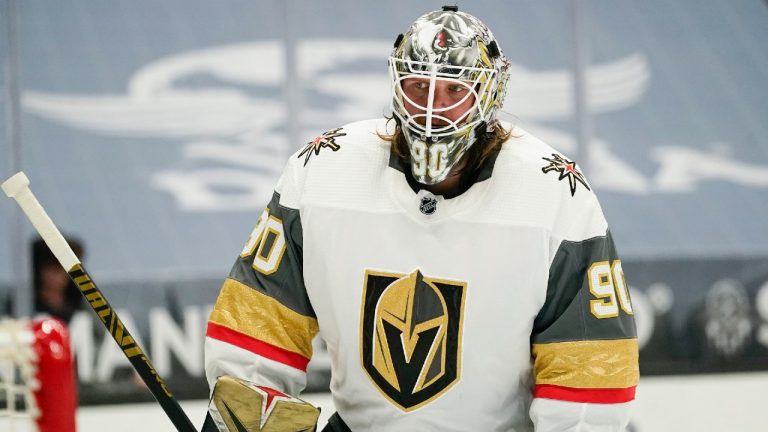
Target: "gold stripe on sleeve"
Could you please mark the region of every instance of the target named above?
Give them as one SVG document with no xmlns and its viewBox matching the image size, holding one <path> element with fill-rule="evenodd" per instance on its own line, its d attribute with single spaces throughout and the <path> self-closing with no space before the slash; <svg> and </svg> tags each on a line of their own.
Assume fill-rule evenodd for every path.
<svg viewBox="0 0 768 432">
<path fill-rule="evenodd" d="M 541 344 L 533 344 L 532 353 L 534 360 L 534 373 L 535 383 L 539 385 L 546 384 L 577 388 L 625 388 L 637 385 L 639 378 L 637 339 L 576 341 Z"/>
<path fill-rule="evenodd" d="M 229 278 L 225 281 L 210 317 L 211 322 L 224 326 L 266 343 L 300 354 L 307 358 L 311 358 L 312 352 L 312 340 L 318 332 L 318 324 L 315 318 L 302 315 L 292 310 L 273 298 L 266 295 L 238 281 Z"/>
</svg>

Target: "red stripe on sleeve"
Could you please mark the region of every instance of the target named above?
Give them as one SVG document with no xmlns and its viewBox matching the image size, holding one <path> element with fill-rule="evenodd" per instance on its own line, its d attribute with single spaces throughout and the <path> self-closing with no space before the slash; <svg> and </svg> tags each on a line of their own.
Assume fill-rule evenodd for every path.
<svg viewBox="0 0 768 432">
<path fill-rule="evenodd" d="M 306 372 L 307 366 L 309 359 L 299 354 L 279 347 L 262 341 L 224 326 L 212 322 L 208 322 L 206 336 L 225 342 L 244 349 L 259 355 L 302 371 Z"/>
<path fill-rule="evenodd" d="M 636 387 L 603 389 L 601 388 L 574 388 L 543 384 L 535 386 L 533 394 L 534 398 L 543 398 L 574 402 L 597 403 L 607 404 L 616 403 L 624 403 L 634 400 Z"/>
</svg>

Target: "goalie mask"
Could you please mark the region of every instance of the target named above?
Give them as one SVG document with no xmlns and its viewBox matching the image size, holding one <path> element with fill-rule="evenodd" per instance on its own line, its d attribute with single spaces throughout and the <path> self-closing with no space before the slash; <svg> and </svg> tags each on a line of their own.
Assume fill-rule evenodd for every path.
<svg viewBox="0 0 768 432">
<path fill-rule="evenodd" d="M 389 67 L 393 90 L 392 110 L 398 121 L 409 150 L 413 175 L 418 182 L 425 184 L 435 184 L 445 179 L 452 169 L 477 139 L 481 132 L 492 130 L 496 125 L 496 114 L 503 102 L 508 76 L 509 62 L 501 51 L 489 29 L 474 16 L 458 11 L 456 7 L 445 7 L 440 11 L 435 11 L 418 18 L 404 36 L 399 36 L 389 60 Z"/>
</svg>

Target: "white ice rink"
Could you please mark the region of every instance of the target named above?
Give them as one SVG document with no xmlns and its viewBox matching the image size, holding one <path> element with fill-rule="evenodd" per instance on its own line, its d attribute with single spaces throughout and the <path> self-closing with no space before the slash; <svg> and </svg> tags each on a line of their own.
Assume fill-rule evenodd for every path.
<svg viewBox="0 0 768 432">
<path fill-rule="evenodd" d="M 768 372 L 680 377 L 653 377 L 641 379 L 634 410 L 631 432 L 716 432 L 728 431 L 749 432 L 763 432 L 768 430 Z M 137 430 L 148 431 L 172 431 L 173 427 L 158 405 L 150 403 L 115 406 L 84 407 L 79 409 L 77 417 L 78 432 L 133 432 Z M 322 407 L 321 426 L 334 411 L 329 394 L 306 394 L 303 399 Z M 205 415 L 206 401 L 181 401 L 182 406 L 196 425 L 201 425 Z"/>
</svg>

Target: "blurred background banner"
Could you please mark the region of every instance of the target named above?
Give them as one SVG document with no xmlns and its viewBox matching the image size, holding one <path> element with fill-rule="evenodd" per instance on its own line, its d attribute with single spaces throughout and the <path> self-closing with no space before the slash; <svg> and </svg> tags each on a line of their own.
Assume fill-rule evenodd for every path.
<svg viewBox="0 0 768 432">
<path fill-rule="evenodd" d="M 34 191 L 62 231 L 84 242 L 88 269 L 179 397 L 206 397 L 202 366 L 202 343 L 207 315 L 219 288 L 269 197 L 285 162 L 293 152 L 324 131 L 356 120 L 387 115 L 390 95 L 386 59 L 395 39 L 418 15 L 439 8 L 443 2 L 325 0 L 321 1 L 84 0 L 37 2 L 0 0 L 2 80 L 0 179 L 24 169 Z M 768 137 L 768 58 L 763 41 L 768 40 L 768 8 L 763 0 L 490 1 L 460 2 L 460 8 L 481 18 L 492 29 L 514 66 L 502 119 L 522 126 L 580 163 L 599 196 L 622 257 L 635 304 L 641 346 L 641 369 L 644 374 L 674 374 L 768 369 Z M 136 382 L 126 360 L 89 314 L 80 311 L 70 323 L 77 356 L 83 404 L 150 398 L 139 386 L 114 386 L 114 381 Z M 9 199 L 0 203 L 0 291 L 8 314 L 32 314 L 30 248 L 32 230 Z M 309 385 L 316 390 L 327 385 L 328 360 L 319 341 Z"/>
</svg>

